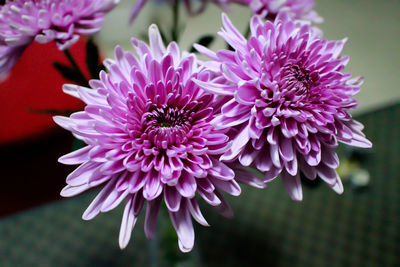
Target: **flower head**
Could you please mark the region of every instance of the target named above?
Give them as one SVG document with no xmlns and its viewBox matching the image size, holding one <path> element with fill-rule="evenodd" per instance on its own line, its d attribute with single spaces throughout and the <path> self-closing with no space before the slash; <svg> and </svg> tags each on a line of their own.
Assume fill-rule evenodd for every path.
<svg viewBox="0 0 400 267">
<path fill-rule="evenodd" d="M 105 13 L 112 9 L 120 0 L 13 0 L 15 1 L 7 0 L 5 5 L 0 7 L 0 73 L 4 73 L 10 70 L 16 62 L 22 52 L 31 42 L 36 41 L 40 43 L 46 43 L 55 41 L 60 50 L 66 49 L 78 40 L 80 34 L 87 35 L 93 34 L 99 31 L 103 25 Z"/>
<path fill-rule="evenodd" d="M 197 15 L 203 12 L 205 9 L 208 3 L 211 2 L 215 4 L 224 9 L 228 9 L 228 4 L 233 1 L 231 0 L 200 0 L 199 2 L 200 6 L 198 7 L 194 7 L 194 3 L 195 4 L 195 6 L 197 1 L 189 0 L 183 0 L 184 5 L 186 10 L 189 15 Z M 137 2 L 132 9 L 130 15 L 129 19 L 129 23 L 133 23 L 133 22 L 136 18 L 140 12 L 141 10 L 149 0 L 138 0 Z M 179 5 L 181 1 L 179 0 L 158 0 L 161 2 L 165 2 L 171 5 L 175 5 L 177 4 Z"/>
<path fill-rule="evenodd" d="M 321 23 L 322 19 L 313 9 L 315 4 L 313 0 L 236 0 L 237 2 L 242 4 L 247 5 L 252 9 L 253 13 L 261 16 L 270 19 L 274 20 L 278 13 L 282 11 L 286 11 L 294 19 L 313 22 L 314 23 Z"/>
<path fill-rule="evenodd" d="M 90 220 L 100 212 L 109 211 L 126 199 L 119 242 L 122 249 L 127 245 L 137 218 L 144 204 L 146 203 L 145 233 L 149 239 L 153 237 L 160 203 L 164 200 L 172 222 L 178 234 L 180 250 L 187 252 L 191 250 L 194 240 L 194 235 L 191 216 L 202 225 L 208 225 L 200 211 L 195 195 L 197 194 L 224 215 L 231 216 L 231 211 L 220 191 L 224 191 L 232 195 L 239 195 L 241 190 L 234 178 L 233 170 L 218 160 L 219 156 L 228 149 L 230 144 L 224 130 L 216 130 L 210 123 L 221 105 L 212 95 L 207 93 L 194 83 L 192 79 L 208 82 L 211 76 L 209 71 L 199 67 L 195 55 L 185 52 L 181 54 L 176 43 L 172 42 L 165 49 L 157 27 L 153 24 L 149 29 L 150 46 L 139 40 L 132 39 L 132 44 L 136 51 L 137 57 L 132 53 L 125 51 L 119 46 L 115 48 L 115 60 L 108 60 L 104 63 L 110 72 L 100 72 L 100 80 L 90 80 L 91 89 L 70 85 L 64 86 L 64 91 L 83 100 L 87 105 L 84 111 L 73 114 L 69 117 L 54 117 L 57 123 L 85 142 L 87 146 L 60 158 L 60 162 L 66 164 L 82 164 L 66 178 L 68 185 L 60 192 L 64 196 L 73 196 L 92 187 L 105 183 L 103 189 L 84 213 L 82 218 Z M 249 184 L 253 183 L 250 178 L 244 178 Z"/>
<path fill-rule="evenodd" d="M 296 200 L 302 200 L 300 177 L 300 170 L 310 179 L 315 179 L 317 175 L 321 178 L 338 193 L 344 191 L 341 182 L 335 170 L 340 162 L 334 150 L 339 142 L 358 147 L 370 147 L 371 143 L 367 140 L 362 132 L 363 126 L 351 118 L 347 111 L 356 107 L 358 103 L 351 97 L 358 92 L 362 79 L 358 78 L 351 79 L 351 74 L 341 72 L 350 58 L 339 56 L 346 41 L 327 41 L 316 36 L 311 26 L 293 22 L 285 12 L 279 13 L 274 23 L 261 21 L 260 16 L 254 16 L 251 21 L 251 36 L 247 41 L 231 23 L 224 13 L 223 18 L 224 30 L 219 34 L 233 47 L 234 51 L 221 50 L 216 53 L 197 45 L 198 50 L 215 60 L 223 78 L 226 79 L 226 83 L 195 82 L 206 90 L 222 95 L 230 96 L 230 100 L 222 106 L 221 113 L 211 122 L 218 128 L 234 127 L 233 144 L 221 159 L 228 161 L 239 160 L 242 165 L 248 166 L 252 164 L 260 171 L 266 172 L 265 180 L 270 181 L 280 174 L 291 197 Z"/>
</svg>

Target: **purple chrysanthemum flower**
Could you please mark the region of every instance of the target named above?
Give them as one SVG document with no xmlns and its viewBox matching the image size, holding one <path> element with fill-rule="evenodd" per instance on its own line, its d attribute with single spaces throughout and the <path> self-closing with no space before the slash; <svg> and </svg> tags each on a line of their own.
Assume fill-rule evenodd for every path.
<svg viewBox="0 0 400 267">
<path fill-rule="evenodd" d="M 288 12 L 293 19 L 313 22 L 314 23 L 321 23 L 322 19 L 313 9 L 315 4 L 313 0 L 233 0 L 241 4 L 248 5 L 252 9 L 253 13 L 261 16 L 270 19 L 274 20 L 277 15 L 280 11 L 284 11 Z"/>
<path fill-rule="evenodd" d="M 242 165 L 248 166 L 252 164 L 259 170 L 266 173 L 266 183 L 280 174 L 291 197 L 295 200 L 302 200 L 302 191 L 300 181 L 300 170 L 310 179 L 315 179 L 317 175 L 338 193 L 342 193 L 343 189 L 340 179 L 335 170 L 339 164 L 338 157 L 334 150 L 339 142 L 358 147 L 371 147 L 371 143 L 367 140 L 362 132 L 363 126 L 358 122 L 354 121 L 347 111 L 356 107 L 357 103 L 352 97 L 360 90 L 361 78 L 351 79 L 351 74 L 341 72 L 350 58 L 340 57 L 345 41 L 327 41 L 316 36 L 311 26 L 293 22 L 285 12 L 279 13 L 274 23 L 268 21 L 264 23 L 259 16 L 254 16 L 251 21 L 251 36 L 247 41 L 231 23 L 224 13 L 223 18 L 224 29 L 219 34 L 233 47 L 234 51 L 223 50 L 216 53 L 197 45 L 198 50 L 215 60 L 209 66 L 215 66 L 217 61 L 222 76 L 228 83 L 195 82 L 208 91 L 232 97 L 229 101 L 221 107 L 221 113 L 212 123 L 218 128 L 234 127 L 237 131 L 233 136 L 233 143 L 229 151 L 223 155 L 222 159 L 228 161 L 239 160 Z"/>
<path fill-rule="evenodd" d="M 119 0 L 12 0 L 7 0 L 4 6 L 0 6 L 0 74 L 4 74 L 13 67 L 22 53 L 29 44 L 35 40 L 40 43 L 46 43 L 55 41 L 60 50 L 66 49 L 78 40 L 80 34 L 87 35 L 93 34 L 99 31 L 103 25 L 105 13 L 110 10 L 118 4 Z"/>
<path fill-rule="evenodd" d="M 198 8 L 194 8 L 193 5 L 194 0 L 183 0 L 184 5 L 186 10 L 189 15 L 196 15 L 202 13 L 205 9 L 208 3 L 211 2 L 226 10 L 228 7 L 229 2 L 233 2 L 230 0 L 200 0 L 200 5 Z M 138 0 L 136 4 L 134 6 L 130 14 L 129 21 L 129 23 L 133 23 L 133 22 L 136 18 L 141 10 L 149 0 Z M 167 2 L 167 3 L 172 5 L 177 4 L 179 4 L 181 0 L 159 0 L 159 2 Z"/>
<path fill-rule="evenodd" d="M 107 184 L 84 213 L 83 218 L 87 220 L 91 219 L 99 213 L 111 210 L 125 199 L 127 200 L 122 221 L 119 241 L 121 249 L 127 245 L 135 223 L 145 201 L 146 203 L 145 234 L 150 239 L 154 235 L 158 210 L 163 198 L 178 236 L 180 249 L 185 252 L 189 251 L 193 248 L 194 236 L 191 216 L 202 225 L 208 225 L 201 213 L 195 197 L 196 193 L 225 216 L 231 216 L 231 210 L 220 191 L 224 191 L 235 196 L 240 194 L 241 190 L 234 178 L 234 173 L 232 169 L 218 160 L 219 156 L 230 147 L 229 139 L 222 130 L 216 130 L 210 123 L 221 105 L 213 95 L 207 93 L 194 83 L 192 79 L 208 82 L 212 76 L 210 71 L 198 66 L 195 55 L 185 52 L 181 54 L 176 43 L 172 41 L 166 49 L 163 44 L 157 27 L 153 24 L 149 29 L 150 46 L 136 39 L 131 40 L 138 57 L 118 46 L 115 50 L 115 61 L 107 60 L 105 64 L 110 73 L 100 72 L 100 80 L 90 80 L 91 89 L 70 85 L 64 85 L 64 91 L 83 100 L 87 105 L 84 112 L 73 113 L 70 117 L 54 117 L 57 123 L 85 142 L 87 146 L 60 158 L 60 162 L 66 164 L 82 164 L 66 178 L 68 184 L 60 194 L 64 196 L 72 196 L 103 183 Z M 240 176 L 240 181 L 257 186 L 258 181 L 248 172 Z"/>
</svg>

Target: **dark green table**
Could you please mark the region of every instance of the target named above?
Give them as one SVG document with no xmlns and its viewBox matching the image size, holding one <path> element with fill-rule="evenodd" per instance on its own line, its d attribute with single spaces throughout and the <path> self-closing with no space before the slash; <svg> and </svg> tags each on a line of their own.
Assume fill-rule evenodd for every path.
<svg viewBox="0 0 400 267">
<path fill-rule="evenodd" d="M 207 219 L 213 227 L 207 228 L 196 225 L 196 250 L 188 256 L 195 258 L 197 265 L 208 266 L 400 266 L 400 105 L 395 105 L 357 117 L 366 127 L 365 132 L 375 145 L 365 164 L 371 175 L 371 185 L 362 192 L 352 190 L 350 184 L 345 184 L 345 193 L 339 197 L 323 183 L 315 189 L 304 187 L 304 202 L 297 203 L 290 200 L 280 181 L 272 182 L 266 190 L 244 189 L 241 198 L 229 198 L 235 213 L 235 218 L 231 220 L 225 219 L 208 207 L 203 207 Z M 61 201 L 16 215 L 4 218 L 0 222 L 0 266 L 165 266 L 165 258 L 180 254 L 175 243 L 167 248 L 161 240 L 150 242 L 146 241 L 143 234 L 143 215 L 137 223 L 132 240 L 127 249 L 121 251 L 118 246 L 118 235 L 122 209 L 102 214 L 90 222 L 81 221 L 81 215 L 94 196 L 94 191 L 78 197 Z M 181 264 L 175 266 L 190 266 Z"/>
</svg>

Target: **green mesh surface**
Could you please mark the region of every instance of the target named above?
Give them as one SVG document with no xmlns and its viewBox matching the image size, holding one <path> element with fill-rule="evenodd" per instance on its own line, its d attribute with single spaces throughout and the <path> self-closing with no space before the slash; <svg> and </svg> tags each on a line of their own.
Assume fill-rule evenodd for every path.
<svg viewBox="0 0 400 267">
<path fill-rule="evenodd" d="M 304 201 L 299 203 L 291 201 L 279 180 L 270 184 L 266 190 L 244 189 L 241 197 L 228 197 L 236 216 L 231 220 L 223 218 L 205 204 L 202 210 L 212 227 L 208 228 L 196 225 L 196 250 L 187 257 L 195 257 L 195 265 L 206 266 L 400 266 L 400 181 L 399 177 L 400 155 L 400 104 L 357 117 L 366 127 L 365 132 L 374 144 L 373 152 L 368 158 L 365 166 L 370 172 L 372 181 L 368 189 L 361 192 L 354 191 L 349 184 L 345 184 L 345 193 L 340 197 L 322 183 L 315 189 L 304 187 Z M 175 241 L 167 248 L 165 242 L 155 241 L 149 242 L 145 240 L 143 232 L 143 217 L 138 221 L 130 245 L 123 251 L 119 251 L 118 238 L 122 209 L 102 214 L 90 222 L 81 221 L 81 215 L 94 196 L 93 192 L 72 199 L 68 199 L 0 220 L 0 266 L 167 266 L 166 259 L 181 257 Z M 163 222 L 161 226 L 169 229 L 169 222 Z M 156 253 L 152 249 L 159 244 Z M 190 266 L 181 264 L 176 266 Z"/>
</svg>

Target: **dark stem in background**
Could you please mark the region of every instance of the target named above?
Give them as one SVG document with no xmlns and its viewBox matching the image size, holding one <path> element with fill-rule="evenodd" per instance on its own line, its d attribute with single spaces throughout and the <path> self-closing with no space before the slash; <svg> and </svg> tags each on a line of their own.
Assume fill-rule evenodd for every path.
<svg viewBox="0 0 400 267">
<path fill-rule="evenodd" d="M 171 34 L 172 40 L 178 42 L 179 38 L 179 0 L 173 0 L 172 8 L 173 16 L 173 22 Z"/>
<path fill-rule="evenodd" d="M 39 114 L 44 114 L 57 115 L 61 115 L 68 116 L 75 112 L 79 111 L 78 110 L 74 110 L 66 109 L 62 110 L 56 109 L 41 109 L 27 108 L 26 111 L 30 113 Z"/>
<path fill-rule="evenodd" d="M 244 34 L 244 38 L 247 39 L 248 39 L 251 33 L 250 25 L 250 21 L 246 29 L 246 32 Z"/>
<path fill-rule="evenodd" d="M 89 84 L 88 81 L 82 71 L 73 57 L 68 49 L 64 50 L 63 51 L 64 55 L 65 55 L 72 66 L 73 68 L 79 76 L 80 81 L 81 79 L 81 83 L 80 85 L 87 87 L 88 87 Z"/>
</svg>

